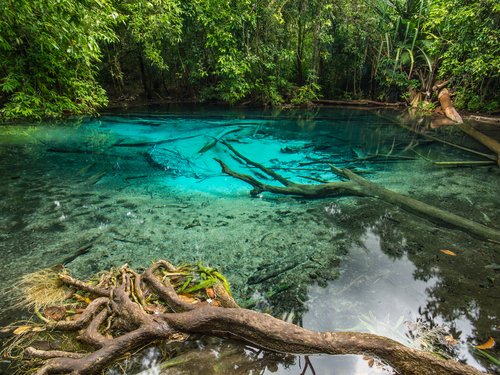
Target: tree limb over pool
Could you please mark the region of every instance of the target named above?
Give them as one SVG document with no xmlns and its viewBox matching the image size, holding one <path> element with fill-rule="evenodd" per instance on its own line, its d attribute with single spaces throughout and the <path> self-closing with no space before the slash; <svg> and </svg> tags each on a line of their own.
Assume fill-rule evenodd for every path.
<svg viewBox="0 0 500 375">
<path fill-rule="evenodd" d="M 402 374 L 437 375 L 482 374 L 479 370 L 452 360 L 446 360 L 430 353 L 409 347 L 388 338 L 372 334 L 351 332 L 322 332 L 312 331 L 259 312 L 240 308 L 221 284 L 214 284 L 215 297 L 209 297 L 221 302 L 221 307 L 208 304 L 188 303 L 175 291 L 170 279 L 180 274 L 181 269 L 177 269 L 166 261 L 160 260 L 149 267 L 141 276 L 124 264 L 117 272 L 112 270 L 107 276 L 102 275 L 98 285 L 91 285 L 70 277 L 64 270 L 54 278 L 63 284 L 57 288 L 73 288 L 94 295 L 94 300 L 90 302 L 78 319 L 70 321 L 49 321 L 43 328 L 37 327 L 39 332 L 45 329 L 52 334 L 58 332 L 80 332 L 78 339 L 95 349 L 78 353 L 60 350 L 43 350 L 27 347 L 23 352 L 43 363 L 33 374 L 38 375 L 69 373 L 76 375 L 96 375 L 122 356 L 130 356 L 134 351 L 155 340 L 180 341 L 187 339 L 189 333 L 201 333 L 228 336 L 273 351 L 298 354 L 364 354 L 376 357 L 389 364 Z M 164 304 L 165 312 L 152 311 L 140 297 L 146 291 Z"/>
</svg>

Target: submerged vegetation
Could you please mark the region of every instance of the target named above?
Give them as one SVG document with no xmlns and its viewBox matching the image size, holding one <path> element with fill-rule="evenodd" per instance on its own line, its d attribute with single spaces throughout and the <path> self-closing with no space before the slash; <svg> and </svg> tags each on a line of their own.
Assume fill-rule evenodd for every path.
<svg viewBox="0 0 500 375">
<path fill-rule="evenodd" d="M 284 104 L 306 105 L 319 97 L 411 102 L 417 94 L 428 95 L 435 79 L 451 80 L 458 108 L 495 112 L 500 109 L 500 4 L 495 0 L 450 1 L 434 0 L 309 1 L 301 0 L 280 1 L 162 0 L 64 0 L 56 2 L 45 0 L 1 0 L 0 5 L 0 103 L 2 119 L 58 117 L 67 113 L 95 113 L 111 99 L 125 103 L 141 96 L 148 100 L 217 100 L 229 103 L 268 105 L 273 106 Z"/>
</svg>

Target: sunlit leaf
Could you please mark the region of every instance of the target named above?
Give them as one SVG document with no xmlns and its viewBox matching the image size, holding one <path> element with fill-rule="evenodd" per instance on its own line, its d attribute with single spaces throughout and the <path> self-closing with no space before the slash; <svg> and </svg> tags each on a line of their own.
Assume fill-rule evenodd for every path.
<svg viewBox="0 0 500 375">
<path fill-rule="evenodd" d="M 212 287 L 208 287 L 206 288 L 207 296 L 212 299 L 215 298 L 215 294 L 213 289 Z"/>
<path fill-rule="evenodd" d="M 449 250 L 439 250 L 442 252 L 449 255 L 456 256 L 456 254 Z"/>
<path fill-rule="evenodd" d="M 494 339 L 491 336 L 490 339 L 484 344 L 477 346 L 476 347 L 476 348 L 481 349 L 489 349 L 494 347 L 495 343 Z"/>
<path fill-rule="evenodd" d="M 443 339 L 444 342 L 443 343 L 449 346 L 458 344 L 457 343 L 457 342 L 453 337 L 452 335 L 447 335 L 449 336 L 445 336 Z"/>
<path fill-rule="evenodd" d="M 29 331 L 32 329 L 32 326 L 21 326 L 12 332 L 16 335 L 19 335 Z"/>
<path fill-rule="evenodd" d="M 184 302 L 192 304 L 196 304 L 198 302 L 194 297 L 189 294 L 185 293 L 182 293 L 178 295 L 180 299 Z"/>
</svg>

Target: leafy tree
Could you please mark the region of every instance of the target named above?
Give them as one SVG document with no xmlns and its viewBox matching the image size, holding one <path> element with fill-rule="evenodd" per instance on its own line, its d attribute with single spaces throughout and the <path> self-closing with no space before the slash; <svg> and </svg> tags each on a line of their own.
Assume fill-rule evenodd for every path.
<svg viewBox="0 0 500 375">
<path fill-rule="evenodd" d="M 135 93 L 141 85 L 148 99 L 163 97 L 214 99 L 230 103 L 243 102 L 275 106 L 286 102 L 296 105 L 306 105 L 319 96 L 357 98 L 369 95 L 383 100 L 396 99 L 391 93 L 406 96 L 410 90 L 428 91 L 435 78 L 452 79 L 458 90 L 458 104 L 471 110 L 500 108 L 500 49 L 499 40 L 500 6 L 497 0 L 372 0 L 368 2 L 356 0 L 184 0 L 62 0 L 55 2 L 47 0 L 0 0 L 0 99 L 1 119 L 56 117 L 69 113 L 96 113 L 99 107 L 105 105 L 114 85 L 121 93 L 129 89 Z"/>
<path fill-rule="evenodd" d="M 107 103 L 106 93 L 96 80 L 96 65 L 101 55 L 100 42 L 113 40 L 115 36 L 111 27 L 122 18 L 107 0 L 0 0 L 0 76 L 1 99 L 4 105 L 1 114 L 1 119 L 11 119 L 21 117 L 41 118 L 46 117 L 58 117 L 65 113 L 95 113 L 97 108 Z"/>
<path fill-rule="evenodd" d="M 436 0 L 432 3 L 431 12 L 425 27 L 437 29 L 435 33 L 429 33 L 432 43 L 431 54 L 440 61 L 439 76 L 443 78 L 452 77 L 455 84 L 459 87 L 457 105 L 471 110 L 488 109 L 483 101 L 494 88 L 499 88 L 500 80 L 500 3 L 495 0 L 475 0 L 471 1 L 459 0 L 446 1 Z M 500 109 L 500 97 L 497 92 L 497 97 L 488 98 L 496 102 L 490 109 Z"/>
<path fill-rule="evenodd" d="M 167 71 L 168 67 L 169 54 L 182 39 L 182 8 L 177 0 L 136 0 L 130 1 L 116 0 L 114 5 L 124 17 L 124 21 L 116 26 L 115 30 L 117 37 L 113 45 L 113 53 L 107 65 L 113 68 L 119 83 L 123 87 L 123 75 L 120 60 L 131 53 L 135 56 L 134 68 L 138 65 L 143 86 L 148 98 L 152 99 L 153 86 L 161 86 L 154 79 L 155 74 L 163 78 L 162 72 Z"/>
<path fill-rule="evenodd" d="M 380 97 L 385 96 L 392 87 L 402 91 L 403 96 L 408 97 L 408 91 L 413 89 L 430 90 L 432 83 L 435 66 L 428 53 L 427 33 L 422 32 L 422 26 L 429 15 L 430 0 L 380 0 L 375 3 L 375 10 L 379 18 L 379 24 L 378 29 L 380 41 L 377 62 L 377 78 L 382 89 Z"/>
</svg>

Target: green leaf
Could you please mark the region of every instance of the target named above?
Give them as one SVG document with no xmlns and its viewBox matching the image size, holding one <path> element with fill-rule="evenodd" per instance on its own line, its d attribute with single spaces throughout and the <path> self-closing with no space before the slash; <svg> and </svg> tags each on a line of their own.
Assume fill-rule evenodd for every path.
<svg viewBox="0 0 500 375">
<path fill-rule="evenodd" d="M 217 280 L 213 279 L 209 279 L 202 282 L 186 291 L 186 293 L 190 293 L 195 291 L 198 290 L 203 289 L 207 287 L 211 287 L 215 282 Z"/>
<path fill-rule="evenodd" d="M 180 293 L 184 291 L 184 290 L 192 280 L 192 277 L 188 277 L 188 278 L 181 288 L 179 289 L 178 293 Z"/>
</svg>

